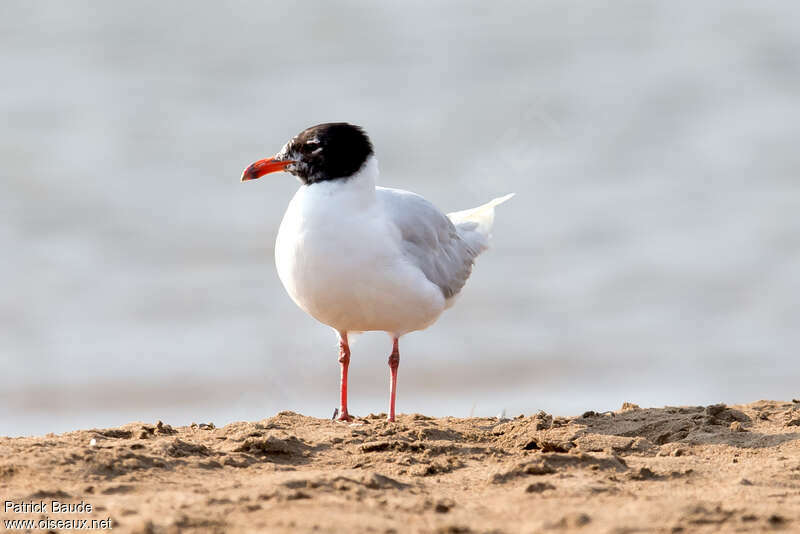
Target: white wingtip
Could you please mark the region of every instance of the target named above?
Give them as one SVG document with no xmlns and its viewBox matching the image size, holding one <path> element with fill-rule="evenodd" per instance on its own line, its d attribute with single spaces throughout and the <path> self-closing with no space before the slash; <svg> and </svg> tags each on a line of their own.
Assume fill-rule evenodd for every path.
<svg viewBox="0 0 800 534">
<path fill-rule="evenodd" d="M 488 245 L 488 240 L 494 220 L 494 208 L 512 198 L 516 193 L 512 193 L 496 198 L 478 207 L 447 214 L 456 227 L 467 222 L 469 226 L 468 230 L 480 234 L 480 242 L 476 246 L 483 251 Z"/>
<path fill-rule="evenodd" d="M 512 192 L 501 197 L 496 198 L 489 202 L 488 205 L 493 206 L 491 207 L 497 206 L 507 201 L 513 197 L 517 194 Z"/>
</svg>

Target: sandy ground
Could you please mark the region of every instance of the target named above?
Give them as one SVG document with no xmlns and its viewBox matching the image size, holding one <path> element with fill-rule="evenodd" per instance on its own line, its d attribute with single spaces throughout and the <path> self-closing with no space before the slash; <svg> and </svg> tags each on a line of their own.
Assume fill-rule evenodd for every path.
<svg viewBox="0 0 800 534">
<path fill-rule="evenodd" d="M 746 405 L 642 409 L 627 402 L 620 411 L 554 418 L 546 413 L 514 418 L 433 419 L 420 415 L 402 415 L 394 425 L 375 414 L 348 424 L 312 418 L 288 412 L 257 422 L 234 423 L 221 428 L 206 424 L 175 428 L 165 424 L 134 423 L 111 429 L 95 429 L 31 438 L 0 438 L 0 497 L 16 505 L 45 502 L 46 512 L 0 510 L 3 519 L 110 519 L 114 532 L 458 532 L 761 532 L 775 530 L 800 533 L 800 402 L 761 401 Z M 53 501 L 91 504 L 92 512 L 53 513 Z"/>
</svg>

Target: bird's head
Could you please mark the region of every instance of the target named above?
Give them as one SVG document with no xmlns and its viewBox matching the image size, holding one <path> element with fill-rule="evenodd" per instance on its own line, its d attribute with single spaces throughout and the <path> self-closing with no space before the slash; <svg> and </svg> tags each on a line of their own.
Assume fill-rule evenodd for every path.
<svg viewBox="0 0 800 534">
<path fill-rule="evenodd" d="M 257 179 L 266 174 L 281 171 L 288 172 L 296 176 L 302 183 L 307 185 L 323 181 L 348 178 L 358 172 L 373 152 L 371 143 L 366 133 L 360 127 L 346 123 L 326 123 L 307 128 L 288 141 L 281 150 L 272 157 L 260 160 L 249 166 L 242 174 L 241 181 Z"/>
</svg>

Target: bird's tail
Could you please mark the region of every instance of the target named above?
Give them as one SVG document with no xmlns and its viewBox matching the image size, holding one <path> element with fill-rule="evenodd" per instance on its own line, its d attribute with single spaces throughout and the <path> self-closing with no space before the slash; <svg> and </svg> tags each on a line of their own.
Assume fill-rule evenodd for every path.
<svg viewBox="0 0 800 534">
<path fill-rule="evenodd" d="M 494 220 L 495 207 L 505 202 L 514 196 L 514 192 L 492 200 L 478 207 L 446 214 L 456 227 L 464 240 L 479 253 L 487 249 Z"/>
</svg>

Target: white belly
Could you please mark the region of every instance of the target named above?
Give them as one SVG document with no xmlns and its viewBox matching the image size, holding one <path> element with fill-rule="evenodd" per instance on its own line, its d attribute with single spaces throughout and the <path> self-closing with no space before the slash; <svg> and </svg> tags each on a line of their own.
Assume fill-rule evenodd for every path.
<svg viewBox="0 0 800 534">
<path fill-rule="evenodd" d="M 403 257 L 394 231 L 381 214 L 373 196 L 357 190 L 353 192 L 325 184 L 301 187 L 290 203 L 279 230 L 275 250 L 276 264 L 279 276 L 289 295 L 299 307 L 321 322 L 341 331 L 386 331 L 398 336 L 408 332 L 425 328 L 436 320 L 445 308 L 444 298 L 438 287 L 428 281 L 422 272 Z"/>
</svg>

